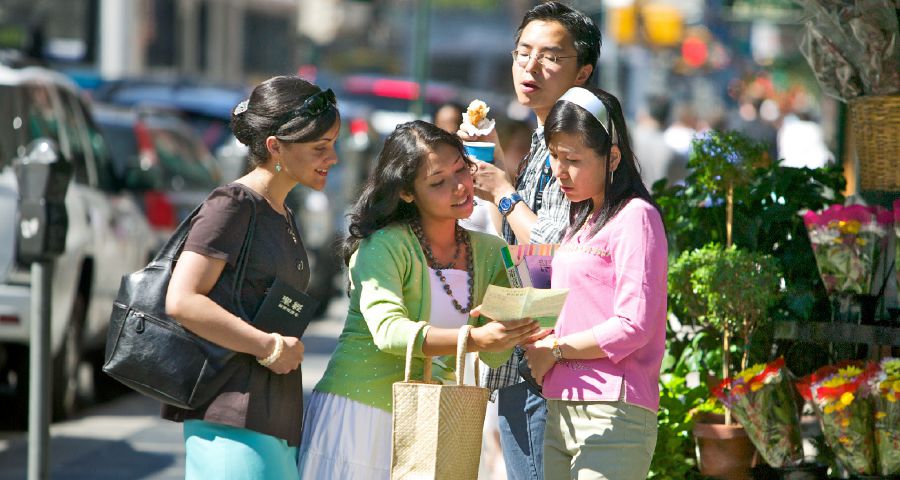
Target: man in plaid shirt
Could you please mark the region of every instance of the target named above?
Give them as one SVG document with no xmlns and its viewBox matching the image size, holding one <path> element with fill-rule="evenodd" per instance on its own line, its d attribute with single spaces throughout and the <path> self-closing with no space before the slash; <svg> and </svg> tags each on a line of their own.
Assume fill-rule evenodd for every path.
<svg viewBox="0 0 900 480">
<path fill-rule="evenodd" d="M 554 104 L 570 87 L 584 85 L 591 79 L 599 54 L 601 42 L 600 32 L 591 20 L 581 12 L 556 2 L 548 2 L 539 5 L 527 12 L 517 32 L 516 47 L 512 52 L 512 73 L 518 101 L 532 110 L 536 115 L 538 126 L 532 136 L 530 152 L 519 164 L 514 185 L 503 169 L 480 161 L 475 176 L 475 189 L 478 196 L 497 205 L 503 218 L 503 235 L 509 244 L 558 243 L 569 222 L 569 205 L 550 169 L 549 154 L 543 135 L 543 123 Z M 519 375 L 518 364 L 522 353 L 519 348 L 507 364 L 487 372 L 484 385 L 497 392 L 501 439 L 509 480 L 543 478 L 543 444 L 546 404 L 536 385 L 529 387 Z M 504 159 L 496 132 L 480 137 L 470 137 L 460 132 L 464 140 L 494 142 L 497 164 L 517 159 Z"/>
</svg>

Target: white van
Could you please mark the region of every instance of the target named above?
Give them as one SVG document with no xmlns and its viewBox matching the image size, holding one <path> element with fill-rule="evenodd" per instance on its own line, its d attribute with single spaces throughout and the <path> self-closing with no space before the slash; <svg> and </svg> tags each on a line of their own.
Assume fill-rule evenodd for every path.
<svg viewBox="0 0 900 480">
<path fill-rule="evenodd" d="M 12 413 L 13 424 L 25 424 L 28 392 L 28 356 L 31 292 L 29 267 L 16 261 L 17 180 L 12 167 L 14 159 L 24 154 L 28 144 L 38 138 L 49 138 L 57 144 L 62 158 L 72 163 L 73 175 L 65 200 L 69 221 L 65 251 L 55 262 L 52 281 L 51 342 L 54 363 L 53 386 L 54 417 L 60 418 L 70 415 L 93 384 L 85 366 L 91 352 L 102 351 L 111 307 L 122 275 L 142 268 L 147 262 L 153 239 L 149 225 L 132 195 L 121 190 L 119 181 L 114 176 L 107 147 L 75 85 L 61 74 L 40 67 L 0 64 L 0 410 Z"/>
</svg>

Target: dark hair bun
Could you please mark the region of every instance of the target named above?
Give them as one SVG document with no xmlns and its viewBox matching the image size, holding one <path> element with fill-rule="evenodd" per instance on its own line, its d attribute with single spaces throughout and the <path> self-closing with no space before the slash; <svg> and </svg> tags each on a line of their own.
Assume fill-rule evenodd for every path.
<svg viewBox="0 0 900 480">
<path fill-rule="evenodd" d="M 233 111 L 231 121 L 232 132 L 239 142 L 250 148 L 251 164 L 256 167 L 264 162 L 270 157 L 265 145 L 267 137 L 275 135 L 280 140 L 287 142 L 307 142 L 317 139 L 334 126 L 338 119 L 338 114 L 336 106 L 315 116 L 300 116 L 286 120 L 285 115 L 297 108 L 309 97 L 321 92 L 320 88 L 297 76 L 275 76 L 261 83 L 254 88 L 245 106 L 238 104 Z"/>
</svg>

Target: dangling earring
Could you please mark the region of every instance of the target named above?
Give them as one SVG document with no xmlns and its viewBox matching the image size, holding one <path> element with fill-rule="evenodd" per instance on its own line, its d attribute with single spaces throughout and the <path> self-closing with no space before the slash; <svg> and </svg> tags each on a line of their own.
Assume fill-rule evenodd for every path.
<svg viewBox="0 0 900 480">
<path fill-rule="evenodd" d="M 614 181 L 614 174 L 615 170 L 612 170 L 610 173 L 610 183 L 611 185 Z"/>
<path fill-rule="evenodd" d="M 275 168 L 275 172 L 277 173 L 281 172 L 282 168 L 280 164 L 280 162 L 276 162 Z"/>
</svg>

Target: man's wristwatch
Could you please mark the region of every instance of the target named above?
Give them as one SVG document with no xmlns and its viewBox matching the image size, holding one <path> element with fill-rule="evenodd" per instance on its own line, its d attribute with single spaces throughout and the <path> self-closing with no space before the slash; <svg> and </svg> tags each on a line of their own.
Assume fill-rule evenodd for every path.
<svg viewBox="0 0 900 480">
<path fill-rule="evenodd" d="M 562 352 L 557 340 L 555 338 L 551 349 L 551 352 L 557 362 L 561 362 L 564 360 L 563 357 Z"/>
<path fill-rule="evenodd" d="M 501 197 L 498 203 L 498 209 L 501 215 L 505 217 L 511 212 L 517 202 L 519 202 L 523 200 L 522 196 L 517 192 L 514 192 L 506 196 Z"/>
</svg>

